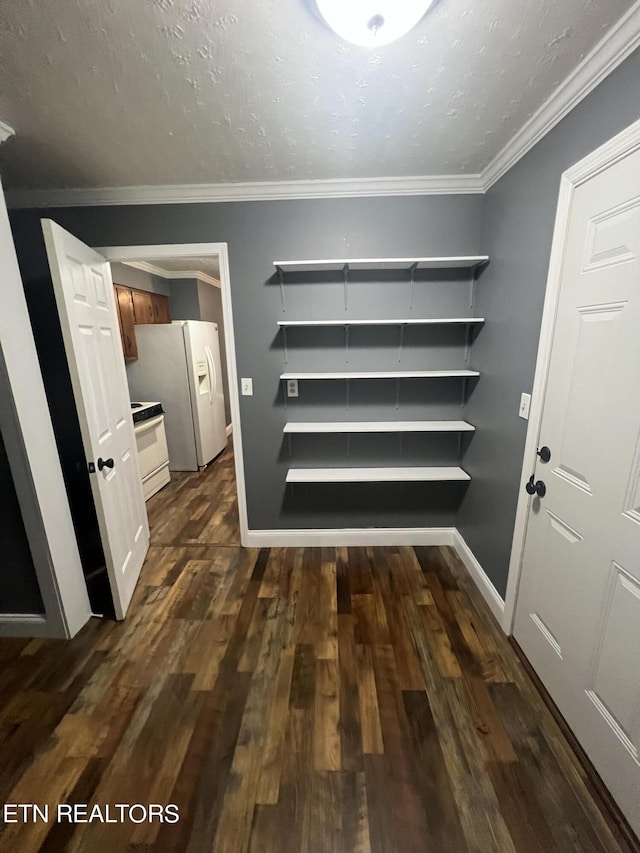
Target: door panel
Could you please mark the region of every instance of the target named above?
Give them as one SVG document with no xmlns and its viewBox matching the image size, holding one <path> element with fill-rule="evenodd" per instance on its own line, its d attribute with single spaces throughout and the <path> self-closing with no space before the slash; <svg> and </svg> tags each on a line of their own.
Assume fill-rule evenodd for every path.
<svg viewBox="0 0 640 853">
<path fill-rule="evenodd" d="M 106 260 L 49 220 L 42 220 L 43 227 L 58 309 L 87 462 L 97 464 L 99 459 L 113 462 L 112 467 L 106 466 L 89 474 L 117 617 L 124 618 L 147 551 L 149 530 L 136 455 L 134 433 L 110 267 Z"/>
<path fill-rule="evenodd" d="M 546 497 L 531 501 L 513 633 L 636 832 L 640 829 L 640 499 L 640 153 L 632 153 L 575 189 L 566 236 L 561 284 L 539 442 L 551 448 L 550 463 L 537 462 L 534 477 L 546 480 Z"/>
</svg>

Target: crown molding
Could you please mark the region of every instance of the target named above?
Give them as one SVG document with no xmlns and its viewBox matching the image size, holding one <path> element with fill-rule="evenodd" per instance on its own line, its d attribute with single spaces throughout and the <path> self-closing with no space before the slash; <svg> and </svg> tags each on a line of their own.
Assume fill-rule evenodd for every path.
<svg viewBox="0 0 640 853">
<path fill-rule="evenodd" d="M 13 208 L 174 204 L 195 203 L 212 203 L 267 200 L 339 198 L 377 196 L 439 195 L 452 194 L 478 194 L 484 191 L 479 175 L 446 175 L 440 176 L 371 178 L 358 180 L 336 179 L 305 181 L 259 182 L 125 187 L 16 190 L 5 192 L 8 207 Z"/>
<path fill-rule="evenodd" d="M 221 282 L 213 277 L 199 270 L 185 270 L 177 271 L 164 269 L 150 262 L 142 261 L 122 261 L 123 264 L 162 278 L 171 280 L 189 278 L 198 280 L 221 289 Z"/>
<path fill-rule="evenodd" d="M 481 183 L 486 191 L 505 174 L 558 123 L 592 91 L 640 45 L 640 0 L 639 0 L 611 27 L 600 41 L 513 137 L 481 174 Z"/>
<path fill-rule="evenodd" d="M 1 120 L 0 121 L 0 144 L 7 140 L 11 136 L 15 135 L 15 130 L 9 125 Z"/>
</svg>

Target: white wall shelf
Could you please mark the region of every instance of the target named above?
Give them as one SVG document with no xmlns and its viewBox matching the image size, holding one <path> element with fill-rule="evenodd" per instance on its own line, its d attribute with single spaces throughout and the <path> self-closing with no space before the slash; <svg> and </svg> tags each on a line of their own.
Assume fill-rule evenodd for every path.
<svg viewBox="0 0 640 853">
<path fill-rule="evenodd" d="M 325 372 L 287 372 L 280 375 L 280 380 L 342 380 L 365 379 L 394 379 L 417 378 L 471 378 L 480 376 L 478 371 L 463 369 L 453 370 L 419 370 L 397 371 L 347 371 Z"/>
<path fill-rule="evenodd" d="M 325 259 L 273 261 L 280 283 L 282 310 L 286 312 L 285 287 L 285 276 L 297 273 L 326 272 L 342 273 L 344 284 L 344 310 L 348 308 L 347 286 L 350 272 L 377 271 L 396 271 L 408 274 L 410 286 L 409 309 L 413 304 L 413 293 L 415 272 L 422 270 L 450 270 L 459 269 L 468 270 L 470 274 L 470 306 L 473 307 L 477 269 L 487 263 L 490 258 L 486 255 L 474 255 L 472 256 L 451 256 L 395 258 Z"/>
<path fill-rule="evenodd" d="M 347 483 L 370 482 L 453 482 L 467 481 L 471 479 L 470 475 L 460 467 L 438 467 L 394 467 L 360 468 L 314 468 L 310 469 L 294 468 L 289 468 L 286 479 L 286 483 Z"/>
<path fill-rule="evenodd" d="M 361 271 L 386 270 L 439 269 L 474 268 L 488 262 L 489 258 L 485 254 L 475 256 L 452 256 L 400 258 L 354 259 L 294 260 L 273 262 L 277 270 L 283 274 L 300 272 L 321 271 L 337 271 L 348 270 Z"/>
<path fill-rule="evenodd" d="M 388 319 L 376 320 L 356 319 L 350 320 L 346 319 L 336 320 L 302 320 L 278 321 L 278 326 L 283 328 L 306 327 L 334 327 L 357 326 L 396 326 L 409 325 L 413 326 L 428 325 L 479 325 L 485 322 L 485 318 L 436 318 L 414 319 L 402 319 L 392 320 Z"/>
<path fill-rule="evenodd" d="M 406 432 L 410 433 L 431 432 L 474 432 L 476 427 L 465 421 L 453 421 L 437 420 L 435 421 L 404 421 L 332 422 L 289 422 L 284 425 L 283 432 L 287 434 L 324 434 L 363 433 L 397 433 Z"/>
</svg>

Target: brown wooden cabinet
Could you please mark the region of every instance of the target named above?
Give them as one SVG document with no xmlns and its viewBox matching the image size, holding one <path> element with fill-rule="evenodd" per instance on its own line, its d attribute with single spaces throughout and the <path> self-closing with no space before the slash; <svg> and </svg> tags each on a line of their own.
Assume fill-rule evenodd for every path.
<svg viewBox="0 0 640 853">
<path fill-rule="evenodd" d="M 154 317 L 152 294 L 148 292 L 132 289 L 133 301 L 136 324 L 152 324 L 155 322 Z"/>
<path fill-rule="evenodd" d="M 135 335 L 135 324 L 171 323 L 169 300 L 167 296 L 138 290 L 114 283 L 124 356 L 126 361 L 131 361 L 138 358 L 137 347 Z"/>
<path fill-rule="evenodd" d="M 123 349 L 125 360 L 133 360 L 137 359 L 137 348 L 135 334 L 135 319 L 133 297 L 131 289 L 119 285 L 115 285 L 116 303 L 117 303 Z"/>
<path fill-rule="evenodd" d="M 152 300 L 154 319 L 154 323 L 170 323 L 171 321 L 169 303 L 168 297 L 163 295 L 154 293 L 152 296 Z"/>
</svg>

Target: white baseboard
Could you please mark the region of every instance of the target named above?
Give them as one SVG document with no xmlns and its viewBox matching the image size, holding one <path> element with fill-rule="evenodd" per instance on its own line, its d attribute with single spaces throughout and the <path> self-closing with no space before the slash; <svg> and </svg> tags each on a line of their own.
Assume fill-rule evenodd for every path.
<svg viewBox="0 0 640 853">
<path fill-rule="evenodd" d="M 34 637 L 46 637 L 51 636 L 51 631 L 45 616 L 38 614 L 22 614 L 0 613 L 0 637 L 21 637 L 25 638 Z"/>
<path fill-rule="evenodd" d="M 464 539 L 458 530 L 454 528 L 454 537 L 453 546 L 457 553 L 499 624 L 503 628 L 505 603 Z"/>
<path fill-rule="evenodd" d="M 226 426 L 226 434 L 228 438 L 232 433 L 233 431 L 233 425 L 231 422 L 230 424 Z"/>
<path fill-rule="evenodd" d="M 312 529 L 248 530 L 246 540 L 242 544 L 247 547 L 335 547 L 342 546 L 449 545 L 454 545 L 455 528 L 364 528 L 342 529 Z"/>
</svg>

